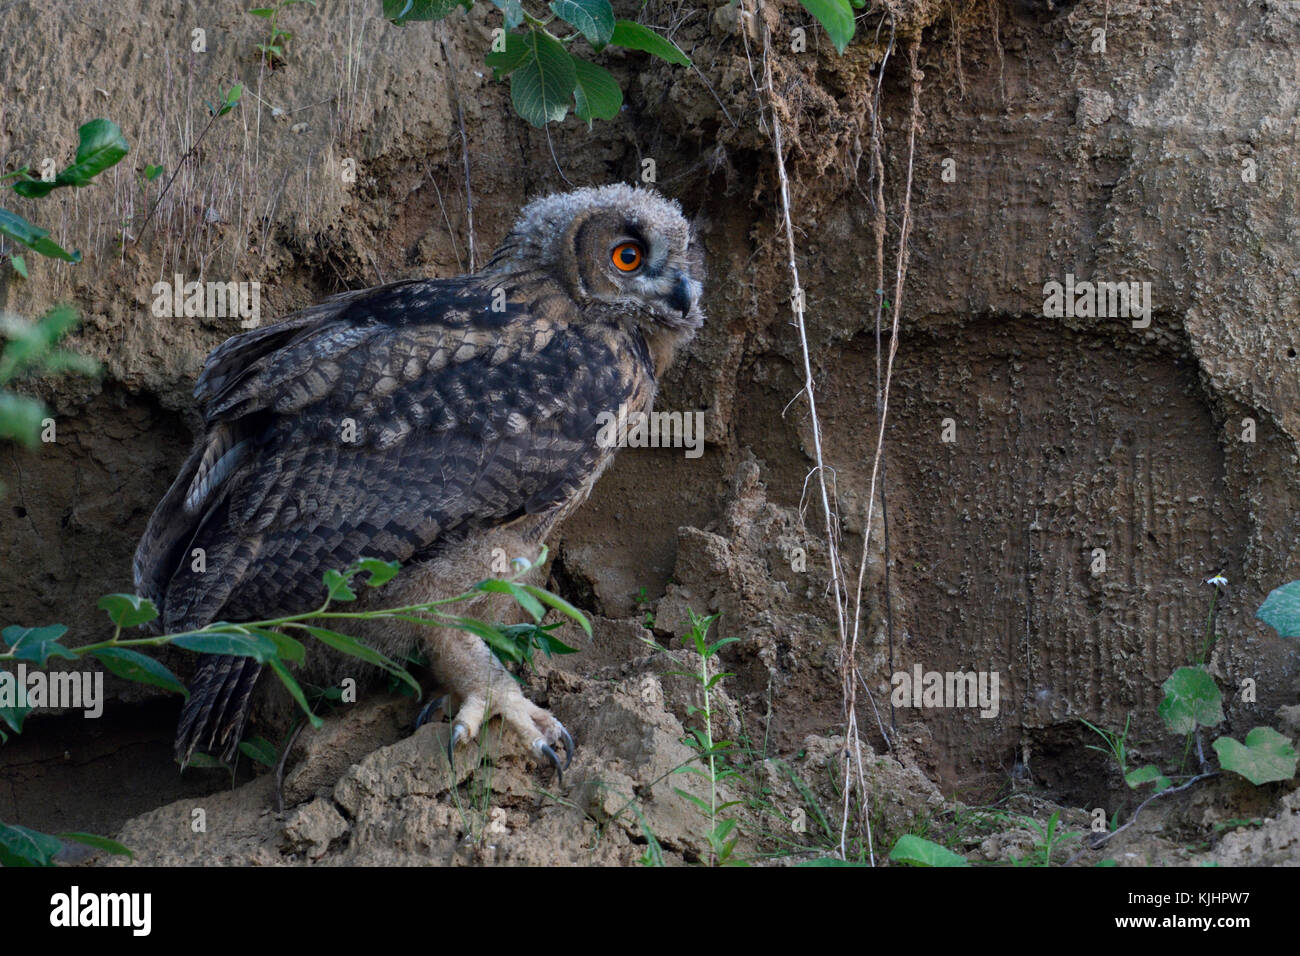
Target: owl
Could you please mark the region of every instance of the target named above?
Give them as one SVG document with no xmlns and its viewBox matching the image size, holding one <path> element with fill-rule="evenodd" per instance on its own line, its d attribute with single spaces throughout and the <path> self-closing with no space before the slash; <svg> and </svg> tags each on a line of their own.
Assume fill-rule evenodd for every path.
<svg viewBox="0 0 1300 956">
<path fill-rule="evenodd" d="M 679 206 L 650 189 L 613 185 L 551 195 L 528 204 L 486 267 L 456 278 L 407 280 L 337 295 L 271 325 L 234 336 L 209 354 L 193 392 L 203 415 L 203 433 L 146 527 L 132 566 L 137 593 L 154 601 L 168 632 L 301 613 L 320 607 L 325 597 L 322 575 L 364 556 L 402 562 L 403 572 L 368 598 L 374 608 L 426 603 L 461 593 L 491 574 L 493 555 L 533 555 L 558 524 L 583 502 L 617 450 L 598 438 L 602 414 L 650 412 L 659 381 L 679 350 L 702 324 L 703 257 Z M 573 737 L 553 715 L 532 703 L 478 635 L 411 622 L 371 622 L 351 632 L 394 657 L 422 647 L 447 696 L 452 723 L 449 752 L 498 717 L 540 758 L 567 768 L 574 749 Z M 175 755 L 183 767 L 196 749 L 234 759 L 262 665 L 251 658 L 203 655 L 198 662 L 175 736 Z M 320 644 L 307 658 L 316 678 L 347 662 Z"/>
</svg>

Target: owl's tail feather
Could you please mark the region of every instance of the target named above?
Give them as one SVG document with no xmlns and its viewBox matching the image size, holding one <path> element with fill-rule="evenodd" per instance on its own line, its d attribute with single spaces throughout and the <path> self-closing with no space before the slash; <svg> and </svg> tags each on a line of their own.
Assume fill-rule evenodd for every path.
<svg viewBox="0 0 1300 956">
<path fill-rule="evenodd" d="M 176 733 L 174 754 L 182 769 L 187 765 L 196 749 L 215 754 L 228 763 L 234 760 L 249 710 L 251 694 L 261 671 L 262 664 L 252 658 L 201 654 L 190 688 L 190 696 L 183 706 Z"/>
</svg>

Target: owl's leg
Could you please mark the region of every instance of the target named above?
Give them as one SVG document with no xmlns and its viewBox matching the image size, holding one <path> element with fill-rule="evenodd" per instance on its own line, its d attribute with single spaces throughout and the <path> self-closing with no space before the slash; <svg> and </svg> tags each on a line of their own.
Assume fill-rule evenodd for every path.
<svg viewBox="0 0 1300 956">
<path fill-rule="evenodd" d="M 449 692 L 452 732 L 448 746 L 449 759 L 454 762 L 455 747 L 463 741 L 476 739 L 484 723 L 497 716 L 521 737 L 537 757 L 547 759 L 560 775 L 569 766 L 575 746 L 572 736 L 558 719 L 526 698 L 517 683 L 478 636 L 451 629 L 435 629 L 426 635 L 426 645 L 430 666 Z M 563 762 L 557 752 L 560 747 L 564 752 Z"/>
</svg>

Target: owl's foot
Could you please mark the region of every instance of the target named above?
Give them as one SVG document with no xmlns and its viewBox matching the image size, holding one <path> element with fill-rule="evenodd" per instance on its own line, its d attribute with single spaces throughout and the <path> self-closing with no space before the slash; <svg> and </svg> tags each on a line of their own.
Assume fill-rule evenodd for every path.
<svg viewBox="0 0 1300 956">
<path fill-rule="evenodd" d="M 476 739 L 483 723 L 498 716 L 524 740 L 528 743 L 536 757 L 547 759 L 556 770 L 557 778 L 562 786 L 562 774 L 569 766 L 576 747 L 572 736 L 562 723 L 545 709 L 534 705 L 512 684 L 494 697 L 476 693 L 469 694 L 455 711 L 447 751 L 449 760 L 454 766 L 456 746 L 463 741 Z M 417 727 L 423 724 L 440 708 L 447 709 L 449 697 L 445 695 L 433 700 L 422 709 L 416 721 Z M 556 747 L 563 747 L 564 757 L 562 762 Z"/>
</svg>

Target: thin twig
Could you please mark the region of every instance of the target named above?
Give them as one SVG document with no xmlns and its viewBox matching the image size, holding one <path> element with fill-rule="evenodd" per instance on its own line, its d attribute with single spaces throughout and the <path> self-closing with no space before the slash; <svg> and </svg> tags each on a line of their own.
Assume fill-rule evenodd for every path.
<svg viewBox="0 0 1300 956">
<path fill-rule="evenodd" d="M 1066 862 L 1066 866 L 1073 863 L 1086 853 L 1099 849 L 1112 838 L 1132 826 L 1136 821 L 1138 816 L 1147 805 L 1160 798 L 1169 796 L 1186 790 L 1202 780 L 1220 775 L 1218 770 L 1197 775 L 1182 785 L 1152 794 L 1137 807 L 1129 821 L 1082 849 Z"/>
<path fill-rule="evenodd" d="M 867 499 L 867 514 L 862 537 L 863 552 L 856 585 L 853 613 L 853 628 L 848 650 L 850 662 L 856 658 L 861 618 L 862 590 L 868 558 L 876 492 L 883 455 L 883 445 L 888 416 L 890 388 L 894 363 L 899 342 L 899 327 L 904 284 L 907 266 L 911 219 L 910 199 L 913 179 L 916 134 L 920 124 L 920 82 L 922 75 L 917 67 L 919 40 L 914 37 L 909 44 L 908 55 L 912 94 L 911 114 L 909 128 L 907 170 L 897 252 L 894 297 L 891 305 L 892 325 L 889 349 L 880 396 L 877 438 Z M 878 195 L 883 196 L 883 183 L 878 183 Z M 878 114 L 873 120 L 873 124 L 878 121 Z"/>
<path fill-rule="evenodd" d="M 763 71 L 763 91 L 767 95 L 781 199 L 781 210 L 786 243 L 786 253 L 793 284 L 791 300 L 800 342 L 805 377 L 803 392 L 808 402 L 819 492 L 822 501 L 841 654 L 841 665 L 844 670 L 846 721 L 845 743 L 846 749 L 845 769 L 846 779 L 840 846 L 840 856 L 847 859 L 847 832 L 852 789 L 850 775 L 856 758 L 860 791 L 865 799 L 867 791 L 861 765 L 861 751 L 855 710 L 856 686 L 853 680 L 853 658 L 848 655 L 848 634 L 835 513 L 831 507 L 826 481 L 820 421 L 816 409 L 815 389 L 804 312 L 804 296 L 797 265 L 793 225 L 790 210 L 790 188 L 784 161 L 781 123 L 776 106 L 770 59 L 770 31 L 764 22 L 762 59 Z M 866 819 L 869 855 L 874 866 L 874 851 L 869 815 Z"/>
<path fill-rule="evenodd" d="M 470 165 L 468 143 L 464 119 L 464 114 L 455 74 L 445 41 L 445 31 L 440 21 L 439 26 L 439 41 L 446 66 L 448 78 L 455 103 L 462 146 L 462 159 L 464 174 L 466 198 L 469 272 L 474 272 L 476 268 L 476 246 L 473 213 L 473 204 L 470 175 Z"/>
<path fill-rule="evenodd" d="M 208 122 L 188 150 L 183 154 L 149 212 L 143 224 L 135 241 L 139 242 L 163 199 L 186 162 L 195 154 L 204 137 L 220 114 L 220 107 L 211 111 Z"/>
</svg>

